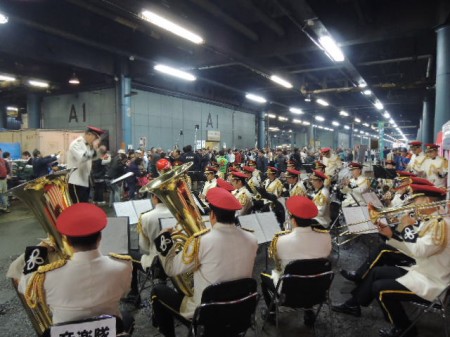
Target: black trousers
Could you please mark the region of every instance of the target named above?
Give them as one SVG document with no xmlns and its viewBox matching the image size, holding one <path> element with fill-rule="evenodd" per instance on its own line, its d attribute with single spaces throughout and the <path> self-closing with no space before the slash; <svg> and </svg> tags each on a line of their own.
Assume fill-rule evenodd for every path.
<svg viewBox="0 0 450 337">
<path fill-rule="evenodd" d="M 90 189 L 89 187 L 79 186 L 81 185 L 68 184 L 69 188 L 69 193 L 73 203 L 88 202 L 89 202 L 89 195 Z"/>
<path fill-rule="evenodd" d="M 98 202 L 104 202 L 104 194 L 106 190 L 106 183 L 103 181 L 97 181 L 99 182 L 94 182 L 94 194 L 93 201 Z"/>
<path fill-rule="evenodd" d="M 398 328 L 403 329 L 409 326 L 411 322 L 405 312 L 401 302 L 406 301 L 422 301 L 424 300 L 395 280 L 408 272 L 400 267 L 386 266 L 373 268 L 364 279 L 352 292 L 353 299 L 363 306 L 368 306 L 374 298 L 378 301 L 385 317 L 385 319 Z"/>
<path fill-rule="evenodd" d="M 184 296 L 173 289 L 165 285 L 156 285 L 152 291 L 151 296 L 153 311 L 153 325 L 159 328 L 159 330 L 165 337 L 175 337 L 174 318 L 175 317 L 179 318 L 183 323 L 188 324 L 188 321 L 184 317 L 180 315 L 180 308 Z"/>
</svg>

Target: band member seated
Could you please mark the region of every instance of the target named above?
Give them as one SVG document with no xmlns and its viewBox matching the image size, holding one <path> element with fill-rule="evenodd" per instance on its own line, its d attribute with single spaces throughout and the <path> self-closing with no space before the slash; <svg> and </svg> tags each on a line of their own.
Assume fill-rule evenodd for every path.
<svg viewBox="0 0 450 337">
<path fill-rule="evenodd" d="M 84 203 L 78 203 L 65 209 L 57 219 L 56 227 L 59 233 L 66 236 L 69 244 L 73 250 L 73 255 L 68 259 L 61 259 L 53 263 L 34 269 L 24 269 L 25 274 L 20 281 L 19 289 L 31 302 L 47 304 L 52 314 L 53 324 L 86 319 L 104 314 L 122 317 L 119 307 L 120 299 L 129 293 L 132 273 L 131 257 L 119 255 L 103 256 L 99 250 L 99 245 L 102 237 L 101 232 L 107 225 L 107 216 L 102 209 L 92 204 Z M 132 320 L 128 317 L 123 317 L 126 332 L 131 326 Z M 37 261 L 36 252 L 27 257 L 29 262 Z M 27 263 L 26 267 L 36 265 L 33 263 Z"/>
<path fill-rule="evenodd" d="M 256 237 L 252 234 L 234 226 L 235 212 L 243 207 L 227 190 L 218 187 L 208 190 L 207 199 L 211 207 L 210 218 L 212 229 L 203 231 L 196 234 L 187 241 L 185 249 L 177 254 L 178 249 L 173 244 L 168 232 L 162 233 L 155 242 L 161 243 L 163 238 L 164 244 L 158 248 L 164 269 L 169 276 L 174 276 L 188 272 L 193 272 L 194 282 L 193 297 L 186 297 L 165 285 L 158 285 L 153 289 L 151 297 L 154 315 L 153 322 L 164 336 L 175 337 L 173 317 L 177 316 L 187 319 L 192 318 L 196 307 L 200 304 L 203 290 L 210 285 L 216 283 L 251 277 L 258 247 Z"/>
<path fill-rule="evenodd" d="M 248 180 L 248 184 L 251 190 L 252 195 L 253 194 L 257 194 L 257 188 L 259 188 L 261 184 L 261 180 L 260 177 L 259 172 L 260 171 L 256 172 L 256 168 L 253 166 L 243 166 L 242 169 L 244 173 L 250 177 Z"/>
<path fill-rule="evenodd" d="M 325 165 L 325 171 L 324 173 L 330 178 L 335 176 L 341 168 L 342 167 L 342 163 L 339 156 L 337 154 L 333 153 L 332 153 L 330 148 L 322 148 L 321 151 L 323 164 Z"/>
<path fill-rule="evenodd" d="M 351 170 L 352 178 L 347 181 L 345 181 L 346 185 L 341 189 L 342 193 L 346 194 L 344 201 L 342 203 L 342 207 L 357 206 L 365 205 L 366 204 L 363 198 L 362 199 L 362 194 L 369 190 L 369 185 L 367 179 L 362 175 L 362 171 L 363 165 L 356 162 L 349 163 L 349 169 Z"/>
<path fill-rule="evenodd" d="M 293 169 L 287 169 L 285 176 L 288 184 L 288 196 L 292 197 L 293 196 L 306 196 L 307 192 L 305 187 L 303 183 L 304 182 L 299 179 L 300 171 Z"/>
<path fill-rule="evenodd" d="M 280 180 L 276 177 L 276 175 L 278 171 L 275 167 L 271 167 L 269 166 L 266 173 L 267 175 L 267 179 L 263 182 L 263 186 L 267 192 L 276 196 L 276 198 L 280 197 L 282 195 L 283 189 L 283 185 Z"/>
<path fill-rule="evenodd" d="M 217 181 L 217 186 L 218 188 L 222 188 L 226 190 L 231 193 L 232 192 L 236 189 L 235 188 L 232 184 L 225 180 L 220 178 L 218 178 Z"/>
<path fill-rule="evenodd" d="M 218 171 L 215 167 L 209 166 L 205 168 L 205 173 L 206 179 L 207 179 L 199 196 L 202 201 L 205 201 L 206 193 L 207 195 L 208 190 L 214 187 L 216 187 L 217 183 L 216 175 Z"/>
<path fill-rule="evenodd" d="M 314 219 L 320 226 L 324 228 L 328 228 L 331 222 L 330 213 L 330 193 L 327 187 L 324 186 L 324 182 L 328 177 L 323 173 L 317 170 L 314 170 L 310 177 L 310 181 L 314 189 L 314 191 L 311 196 L 314 203 L 318 209 L 318 215 Z"/>
<path fill-rule="evenodd" d="M 427 157 L 423 163 L 422 168 L 425 174 L 425 178 L 431 182 L 437 187 L 441 187 L 445 188 L 447 184 L 448 163 L 447 159 L 438 155 L 438 151 L 439 145 L 435 144 L 426 144 L 426 155 Z"/>
<path fill-rule="evenodd" d="M 231 172 L 231 183 L 235 189 L 231 194 L 238 200 L 242 207 L 236 214 L 238 216 L 245 215 L 250 213 L 252 208 L 252 195 L 248 188 L 246 184 L 247 175 L 241 172 Z"/>
<path fill-rule="evenodd" d="M 450 281 L 450 242 L 446 239 L 450 233 L 450 226 L 447 218 L 440 216 L 438 207 L 420 208 L 420 218 L 411 218 L 411 212 L 401 218 L 405 224 L 402 235 L 387 226 L 377 223 L 379 232 L 387 238 L 386 244 L 398 249 L 410 257 L 415 259 L 416 264 L 408 269 L 394 266 L 377 267 L 371 270 L 352 292 L 352 297 L 341 305 L 333 306 L 333 310 L 360 317 L 361 313 L 360 306 L 368 306 L 373 299 L 377 299 L 386 319 L 394 326 L 389 329 L 380 329 L 379 336 L 392 337 L 400 336 L 411 323 L 402 306 L 401 301 L 420 301 L 424 300 L 432 301 L 446 288 Z M 422 185 L 410 185 L 414 188 L 413 204 L 417 206 L 445 199 L 445 191 L 434 186 Z M 408 337 L 418 336 L 415 326 L 404 336 Z"/>
<path fill-rule="evenodd" d="M 325 174 L 326 165 L 322 162 L 321 161 L 316 161 L 315 164 L 316 171 L 317 170 Z M 331 186 L 331 179 L 328 175 L 327 178 L 324 182 L 324 186 L 328 188 L 332 187 Z"/>
<path fill-rule="evenodd" d="M 269 255 L 275 262 L 276 267 L 269 275 L 267 272 L 261 274 L 261 285 L 264 298 L 267 306 L 269 307 L 271 299 L 271 295 L 274 293 L 276 285 L 288 263 L 295 260 L 307 259 L 324 258 L 328 257 L 331 251 L 331 238 L 329 233 L 317 232 L 312 229 L 313 219 L 319 214 L 316 206 L 309 198 L 302 196 L 294 196 L 286 200 L 286 207 L 289 212 L 292 231 L 279 232 L 272 240 L 269 250 Z M 304 321 L 306 325 L 313 326 L 315 319 L 314 314 L 312 310 L 305 310 Z M 275 312 L 270 312 L 269 321 L 273 321 Z"/>
<path fill-rule="evenodd" d="M 418 141 L 413 141 L 409 143 L 410 147 L 410 150 L 413 154 L 410 161 L 405 170 L 411 172 L 420 177 L 424 177 L 425 175 L 424 168 L 423 170 L 422 166 L 426 158 L 425 154 L 422 150 L 422 142 Z"/>
</svg>

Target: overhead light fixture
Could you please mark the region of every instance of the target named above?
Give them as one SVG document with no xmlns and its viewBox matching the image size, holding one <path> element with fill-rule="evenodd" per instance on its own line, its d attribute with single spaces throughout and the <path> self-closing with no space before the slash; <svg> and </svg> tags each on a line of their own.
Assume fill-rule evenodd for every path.
<svg viewBox="0 0 450 337">
<path fill-rule="evenodd" d="M 388 111 L 385 111 L 383 115 L 385 117 L 383 118 L 389 119 L 391 117 Z"/>
<path fill-rule="evenodd" d="M 43 81 L 35 80 L 29 80 L 28 83 L 32 86 L 42 88 L 47 88 L 49 87 L 49 83 Z"/>
<path fill-rule="evenodd" d="M 79 85 L 80 83 L 80 81 L 74 72 L 68 82 L 70 84 L 75 85 Z"/>
<path fill-rule="evenodd" d="M 158 64 L 154 66 L 154 69 L 158 71 L 178 78 L 189 81 L 193 81 L 197 80 L 195 76 L 191 74 L 165 65 L 159 64 Z"/>
<path fill-rule="evenodd" d="M 6 107 L 7 111 L 11 111 L 18 112 L 19 109 L 16 107 L 12 106 L 8 106 Z"/>
<path fill-rule="evenodd" d="M 320 125 L 316 126 L 320 129 L 323 129 L 324 127 Z"/>
<path fill-rule="evenodd" d="M 390 124 L 394 124 L 395 122 L 392 117 L 391 119 L 390 117 L 389 122 Z"/>
<path fill-rule="evenodd" d="M 302 124 L 305 125 L 309 125 L 312 124 L 308 121 L 303 121 Z"/>
<path fill-rule="evenodd" d="M 175 23 L 170 21 L 163 17 L 156 14 L 156 13 L 147 10 L 141 11 L 141 17 L 145 20 L 153 24 L 174 34 L 190 41 L 196 44 L 201 44 L 205 42 L 202 37 L 180 26 Z"/>
<path fill-rule="evenodd" d="M 356 128 L 352 131 L 357 132 L 358 132 L 358 129 Z"/>
<path fill-rule="evenodd" d="M 346 125 L 344 125 L 344 128 L 347 130 L 351 129 L 350 128 L 350 126 Z"/>
<path fill-rule="evenodd" d="M 274 75 L 273 74 L 270 78 L 272 81 L 286 88 L 290 89 L 294 86 L 291 83 L 283 79 L 278 76 Z"/>
<path fill-rule="evenodd" d="M 385 107 L 383 105 L 380 101 L 376 101 L 374 104 L 374 105 L 377 110 L 381 110 Z"/>
<path fill-rule="evenodd" d="M 300 109 L 298 108 L 292 107 L 290 109 L 289 107 L 289 111 L 292 113 L 297 114 L 303 114 L 303 111 Z"/>
<path fill-rule="evenodd" d="M 364 134 L 364 131 L 362 130 L 358 131 L 361 133 L 359 134 Z"/>
<path fill-rule="evenodd" d="M 2 13 L 0 13 L 0 24 L 4 24 L 8 23 L 9 19 L 7 15 Z"/>
<path fill-rule="evenodd" d="M 370 124 L 366 123 L 361 124 L 366 127 L 369 127 L 369 125 Z"/>
<path fill-rule="evenodd" d="M 340 124 L 340 123 L 336 121 L 332 121 L 332 125 L 337 126 L 341 125 Z"/>
<path fill-rule="evenodd" d="M 281 130 L 277 127 L 269 127 L 269 131 L 278 131 Z"/>
<path fill-rule="evenodd" d="M 280 121 L 288 121 L 288 118 L 281 116 L 279 116 L 278 119 Z"/>
<path fill-rule="evenodd" d="M 354 120 L 356 123 L 360 123 L 362 121 L 358 118 L 354 118 Z"/>
<path fill-rule="evenodd" d="M 273 119 L 277 118 L 278 117 L 274 114 L 269 114 L 271 113 L 267 114 L 266 115 L 266 116 Z"/>
<path fill-rule="evenodd" d="M 342 116 L 349 116 L 349 113 L 343 110 L 342 110 L 338 113 Z"/>
<path fill-rule="evenodd" d="M 369 96 L 373 93 L 372 92 L 371 90 L 364 90 L 363 93 L 364 95 Z"/>
<path fill-rule="evenodd" d="M 292 122 L 297 124 L 301 124 L 303 122 L 301 120 L 297 119 L 293 119 Z"/>
<path fill-rule="evenodd" d="M 315 116 L 315 120 L 323 122 L 321 121 L 325 121 L 325 118 L 321 116 Z"/>
<path fill-rule="evenodd" d="M 359 83 L 358 86 L 359 88 L 363 88 L 367 87 L 367 83 L 363 81 Z"/>
<path fill-rule="evenodd" d="M 15 81 L 16 79 L 15 77 L 6 75 L 1 75 L 0 73 L 0 81 Z"/>
<path fill-rule="evenodd" d="M 316 102 L 319 104 L 323 106 L 329 106 L 329 103 L 326 101 L 320 98 L 315 100 L 317 101 Z"/>
<path fill-rule="evenodd" d="M 304 100 L 307 102 L 311 102 L 312 98 L 311 100 L 311 96 L 309 93 L 305 98 Z"/>
<path fill-rule="evenodd" d="M 337 62 L 341 62 L 345 60 L 344 54 L 343 53 L 334 40 L 329 36 L 323 36 L 319 38 L 319 42 L 320 44 L 324 49 L 327 55 L 333 60 Z"/>
</svg>

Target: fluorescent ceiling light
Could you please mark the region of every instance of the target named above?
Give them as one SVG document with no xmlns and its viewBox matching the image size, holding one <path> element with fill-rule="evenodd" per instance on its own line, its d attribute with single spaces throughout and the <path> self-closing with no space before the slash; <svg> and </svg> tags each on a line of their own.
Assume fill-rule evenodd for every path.
<svg viewBox="0 0 450 337">
<path fill-rule="evenodd" d="M 329 103 L 326 101 L 320 98 L 316 100 L 317 103 L 323 106 L 329 106 Z"/>
<path fill-rule="evenodd" d="M 360 123 L 361 121 L 359 118 L 355 118 L 354 120 L 356 123 Z"/>
<path fill-rule="evenodd" d="M 304 100 L 307 102 L 311 102 L 311 96 L 308 94 L 305 98 Z"/>
<path fill-rule="evenodd" d="M 298 108 L 292 107 L 290 109 L 289 107 L 289 111 L 292 113 L 297 114 L 303 114 L 303 111 L 300 109 Z"/>
<path fill-rule="evenodd" d="M 318 129 L 323 129 L 323 126 L 320 125 L 316 127 L 320 128 Z"/>
<path fill-rule="evenodd" d="M 277 127 L 269 127 L 269 131 L 278 131 L 281 130 Z"/>
<path fill-rule="evenodd" d="M 391 117 L 388 111 L 385 111 L 383 115 L 385 119 L 386 118 L 389 119 Z"/>
<path fill-rule="evenodd" d="M 8 106 L 5 108 L 9 111 L 13 111 L 18 112 L 18 108 L 13 106 Z"/>
<path fill-rule="evenodd" d="M 29 80 L 28 83 L 32 86 L 43 88 L 48 88 L 49 86 L 49 84 L 47 82 L 35 80 Z"/>
<path fill-rule="evenodd" d="M 361 124 L 366 127 L 369 127 L 369 125 L 370 124 L 366 123 Z"/>
<path fill-rule="evenodd" d="M 70 78 L 68 82 L 69 84 L 78 85 L 80 84 L 80 80 L 79 79 L 74 72 L 71 78 Z"/>
<path fill-rule="evenodd" d="M 303 122 L 302 121 L 298 119 L 293 119 L 293 121 L 292 119 L 293 123 L 299 124 Z"/>
<path fill-rule="evenodd" d="M 0 24 L 5 24 L 7 23 L 9 19 L 8 20 L 8 16 L 4 15 L 6 14 L 0 13 Z"/>
<path fill-rule="evenodd" d="M 358 85 L 359 88 L 363 88 L 367 87 L 367 83 L 365 82 L 360 82 Z"/>
<path fill-rule="evenodd" d="M 350 126 L 346 125 L 344 125 L 344 128 L 348 130 L 350 129 Z"/>
<path fill-rule="evenodd" d="M 369 96 L 373 93 L 372 92 L 371 90 L 364 90 L 363 93 L 364 95 Z"/>
<path fill-rule="evenodd" d="M 302 124 L 305 125 L 309 125 L 312 124 L 308 121 L 303 121 Z"/>
<path fill-rule="evenodd" d="M 247 93 L 245 97 L 250 100 L 260 103 L 265 103 L 268 101 L 265 98 L 260 96 L 249 93 Z M 270 118 L 270 115 L 269 116 Z"/>
<path fill-rule="evenodd" d="M 321 46 L 322 46 L 329 57 L 333 60 L 337 62 L 343 62 L 345 58 L 343 53 L 332 38 L 329 36 L 323 36 L 319 38 L 319 42 Z"/>
<path fill-rule="evenodd" d="M 375 106 L 377 110 L 381 110 L 385 107 L 383 105 L 380 101 L 376 101 L 374 104 L 374 106 Z"/>
<path fill-rule="evenodd" d="M 155 70 L 181 79 L 189 81 L 195 81 L 196 77 L 193 75 L 189 73 L 161 64 L 157 64 L 154 68 Z"/>
<path fill-rule="evenodd" d="M 342 116 L 349 116 L 348 112 L 347 112 L 343 110 L 342 110 L 338 113 Z"/>
<path fill-rule="evenodd" d="M 204 41 L 202 37 L 180 26 L 175 23 L 168 20 L 167 19 L 147 10 L 141 11 L 141 17 L 145 20 L 153 24 L 174 34 L 190 41 L 196 44 L 202 44 Z"/>
<path fill-rule="evenodd" d="M 0 81 L 15 81 L 16 79 L 16 78 L 11 76 L 5 75 L 0 75 Z"/>
<path fill-rule="evenodd" d="M 289 89 L 293 87 L 293 85 L 289 82 L 283 79 L 278 76 L 274 75 L 273 74 L 270 78 L 272 81 L 284 87 Z"/>
<path fill-rule="evenodd" d="M 354 132 L 358 132 L 358 129 L 356 128 L 355 127 Z"/>
<path fill-rule="evenodd" d="M 315 116 L 315 120 L 319 121 L 323 121 L 326 119 L 324 117 L 320 116 Z"/>
<path fill-rule="evenodd" d="M 288 121 L 288 118 L 281 116 L 279 116 L 278 119 L 280 121 Z"/>
<path fill-rule="evenodd" d="M 389 123 L 394 124 L 395 122 L 391 117 L 389 120 Z"/>
<path fill-rule="evenodd" d="M 364 134 L 364 131 L 362 130 L 358 131 L 361 133 L 359 134 Z"/>
<path fill-rule="evenodd" d="M 340 123 L 336 121 L 332 121 L 332 125 L 337 126 L 341 125 L 340 124 Z"/>
<path fill-rule="evenodd" d="M 278 117 L 274 114 L 266 114 L 266 116 L 269 116 L 267 117 L 274 119 Z"/>
</svg>

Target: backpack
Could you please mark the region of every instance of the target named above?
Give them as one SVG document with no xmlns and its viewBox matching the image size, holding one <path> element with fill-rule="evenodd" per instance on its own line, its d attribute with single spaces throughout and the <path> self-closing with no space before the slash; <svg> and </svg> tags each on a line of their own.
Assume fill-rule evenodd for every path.
<svg viewBox="0 0 450 337">
<path fill-rule="evenodd" d="M 2 158 L 0 158 L 0 178 L 6 178 L 8 173 L 7 166 L 7 165 L 6 161 Z"/>
</svg>

